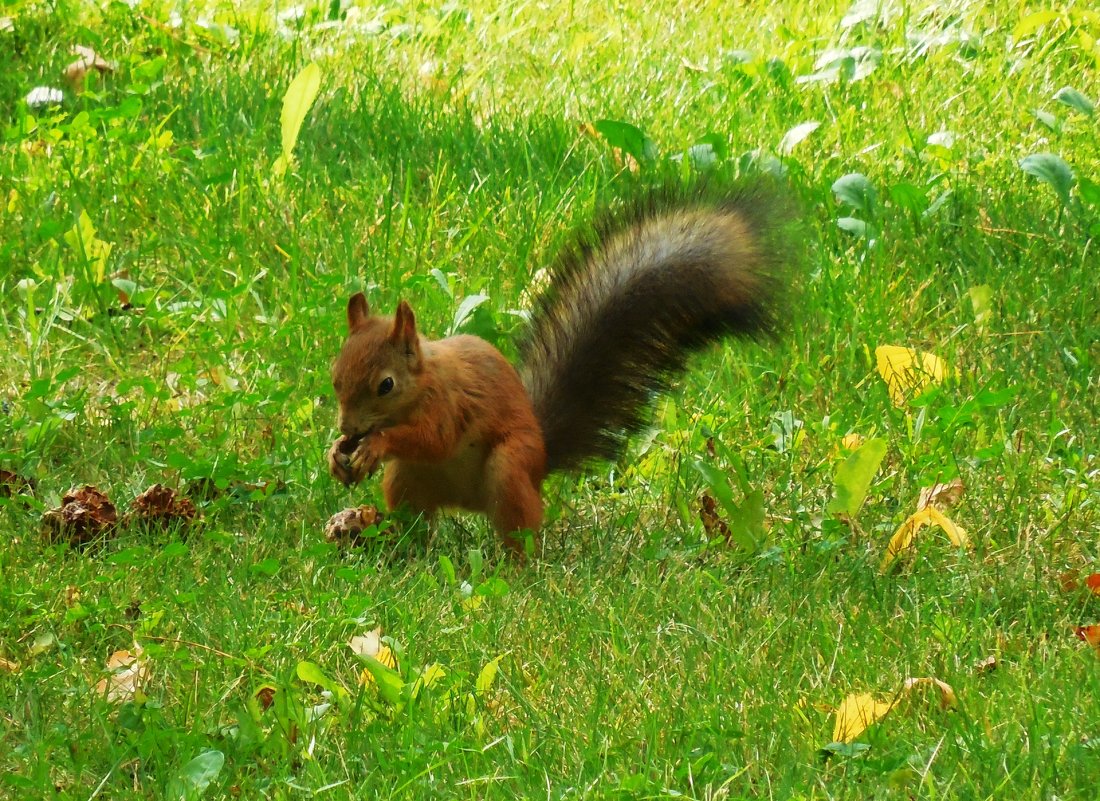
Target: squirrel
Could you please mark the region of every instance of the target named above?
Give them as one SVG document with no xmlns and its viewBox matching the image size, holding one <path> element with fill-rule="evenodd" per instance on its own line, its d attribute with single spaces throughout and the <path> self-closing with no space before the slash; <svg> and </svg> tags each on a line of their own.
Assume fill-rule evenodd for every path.
<svg viewBox="0 0 1100 801">
<path fill-rule="evenodd" d="M 363 292 L 352 295 L 347 304 L 347 336 L 331 370 L 341 435 L 327 453 L 331 473 L 347 486 L 362 481 L 384 463 L 383 494 L 389 508 L 405 505 L 429 518 L 440 509 L 457 507 L 486 514 L 505 546 L 522 560 L 526 532 L 536 537 L 543 519 L 541 484 L 551 472 L 575 470 L 594 458 L 615 459 L 630 435 L 644 426 L 646 409 L 656 394 L 668 389 L 692 353 L 729 335 L 752 336 L 775 332 L 794 240 L 789 202 L 769 184 L 762 183 L 708 196 L 701 192 L 649 197 L 595 225 L 564 252 L 532 314 L 516 368 L 489 342 L 468 334 L 432 341 L 419 333 L 412 308 L 402 299 L 392 317 L 372 314 Z"/>
</svg>

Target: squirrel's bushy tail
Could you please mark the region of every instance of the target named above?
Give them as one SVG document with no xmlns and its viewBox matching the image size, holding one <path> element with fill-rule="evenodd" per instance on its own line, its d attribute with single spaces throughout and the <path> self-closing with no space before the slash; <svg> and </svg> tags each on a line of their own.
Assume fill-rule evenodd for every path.
<svg viewBox="0 0 1100 801">
<path fill-rule="evenodd" d="M 692 352 L 727 335 L 767 333 L 776 327 L 779 302 L 787 283 L 784 267 L 793 246 L 791 208 L 774 186 L 744 187 L 718 197 L 653 196 L 599 224 L 563 256 L 533 314 L 529 334 L 521 347 L 521 374 L 544 434 L 548 471 L 575 468 L 588 459 L 618 457 L 628 435 L 644 425 L 646 408 L 655 393 L 666 389 Z"/>
</svg>

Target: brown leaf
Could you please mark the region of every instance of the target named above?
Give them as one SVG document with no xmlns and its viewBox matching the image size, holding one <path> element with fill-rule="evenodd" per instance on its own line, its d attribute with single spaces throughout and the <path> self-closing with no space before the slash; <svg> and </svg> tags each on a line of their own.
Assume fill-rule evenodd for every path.
<svg viewBox="0 0 1100 801">
<path fill-rule="evenodd" d="M 73 546 L 84 545 L 109 533 L 114 529 L 118 521 L 117 511 L 107 496 L 91 484 L 80 488 L 71 490 L 62 497 L 62 506 L 48 511 L 43 516 L 41 525 L 44 536 L 51 542 L 67 540 Z"/>
<path fill-rule="evenodd" d="M 123 649 L 111 654 L 106 665 L 109 675 L 96 684 L 96 693 L 105 696 L 108 702 L 121 702 L 132 700 L 142 688 L 148 676 L 148 666 L 143 657 L 141 646 L 135 643 L 133 651 Z"/>
<path fill-rule="evenodd" d="M 1076 569 L 1070 569 L 1059 574 L 1059 582 L 1063 591 L 1070 592 L 1079 588 L 1080 584 L 1080 572 Z"/>
<path fill-rule="evenodd" d="M 193 502 L 187 498 L 179 496 L 176 491 L 158 483 L 152 486 L 133 500 L 124 521 L 127 525 L 136 523 L 158 528 L 165 529 L 177 524 L 183 527 L 192 523 L 198 515 Z"/>
<path fill-rule="evenodd" d="M 0 670 L 8 672 L 16 672 L 19 667 L 18 663 L 0 657 Z"/>
<path fill-rule="evenodd" d="M 705 531 L 710 539 L 720 536 L 729 542 L 731 534 L 728 524 L 719 514 L 716 500 L 710 493 L 704 492 L 699 498 L 699 515 Z"/>
<path fill-rule="evenodd" d="M 113 72 L 115 68 L 113 64 L 103 59 L 92 49 L 81 46 L 75 46 L 71 51 L 79 57 L 64 69 L 63 75 L 70 83 L 76 93 L 83 92 L 84 82 L 88 71 L 93 69 L 101 73 Z"/>
<path fill-rule="evenodd" d="M 1061 586 L 1064 591 L 1071 592 L 1080 589 L 1082 585 L 1092 593 L 1100 596 L 1100 573 L 1093 573 L 1087 576 L 1082 582 L 1080 578 L 1080 572 L 1076 569 L 1072 569 L 1059 574 L 1059 581 Z"/>
<path fill-rule="evenodd" d="M 961 479 L 956 478 L 946 483 L 937 483 L 930 487 L 921 489 L 916 511 L 921 511 L 930 505 L 943 510 L 955 504 L 963 495 L 965 487 Z"/>
<path fill-rule="evenodd" d="M 1075 629 L 1076 636 L 1100 651 L 1100 624 L 1092 624 L 1094 625 L 1080 626 Z"/>
<path fill-rule="evenodd" d="M 909 693 L 914 687 L 921 686 L 933 686 L 939 691 L 941 707 L 945 709 L 953 707 L 957 704 L 957 699 L 954 691 L 952 687 L 946 683 L 933 677 L 922 677 L 920 678 L 910 678 L 905 681 L 904 686 L 904 691 Z"/>
<path fill-rule="evenodd" d="M 997 669 L 999 665 L 999 661 L 995 655 L 991 655 L 978 663 L 975 667 L 976 672 L 981 673 L 988 673 Z"/>
<path fill-rule="evenodd" d="M 261 710 L 266 711 L 273 704 L 276 690 L 275 686 L 269 685 L 263 685 L 256 690 L 254 697 L 260 706 Z"/>
<path fill-rule="evenodd" d="M 383 526 L 384 517 L 374 505 L 366 505 L 358 507 L 345 509 L 332 516 L 326 524 L 325 529 L 325 539 L 329 542 L 345 545 L 354 545 L 361 544 L 368 539 L 362 536 L 366 529 L 373 526 L 377 527 L 382 535 L 389 534 L 391 526 Z"/>
</svg>

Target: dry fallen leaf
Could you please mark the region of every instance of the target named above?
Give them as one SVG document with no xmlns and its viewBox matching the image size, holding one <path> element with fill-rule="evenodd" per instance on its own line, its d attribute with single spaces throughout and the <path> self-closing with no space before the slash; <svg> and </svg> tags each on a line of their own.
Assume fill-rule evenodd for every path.
<svg viewBox="0 0 1100 801">
<path fill-rule="evenodd" d="M 1076 636 L 1083 640 L 1091 646 L 1100 650 L 1100 624 L 1089 625 L 1077 627 L 1075 631 Z"/>
<path fill-rule="evenodd" d="M 397 670 L 397 661 L 392 649 L 381 641 L 381 627 L 377 627 L 365 634 L 352 637 L 348 644 L 356 655 L 363 657 L 371 657 L 390 669 Z M 360 678 L 360 684 L 374 684 L 374 679 L 369 670 L 363 669 Z"/>
<path fill-rule="evenodd" d="M 930 686 L 934 687 L 939 691 L 941 707 L 945 709 L 953 707 L 957 704 L 957 698 L 952 687 L 941 680 L 931 677 L 922 677 L 920 678 L 910 678 L 905 681 L 903 688 L 906 693 L 910 692 L 913 688 L 923 686 Z"/>
<path fill-rule="evenodd" d="M 8 672 L 16 672 L 19 667 L 18 663 L 6 659 L 0 656 L 0 670 Z"/>
<path fill-rule="evenodd" d="M 77 489 L 72 489 L 62 497 L 62 506 L 48 511 L 44 514 L 41 523 L 43 534 L 51 542 L 66 540 L 73 546 L 86 544 L 111 531 L 118 522 L 117 511 L 107 496 L 91 484 Z"/>
<path fill-rule="evenodd" d="M 899 346 L 880 346 L 875 349 L 877 369 L 887 386 L 891 400 L 895 406 L 905 406 L 910 397 L 920 394 L 931 383 L 941 383 L 947 375 L 948 370 L 945 362 L 933 354 Z"/>
<path fill-rule="evenodd" d="M 709 539 L 713 539 L 720 536 L 730 543 L 731 532 L 728 525 L 719 514 L 716 499 L 709 493 L 703 493 L 699 498 L 700 511 L 699 512 L 701 521 Z"/>
<path fill-rule="evenodd" d="M 927 506 L 909 517 L 904 521 L 890 540 L 880 568 L 885 571 L 901 552 L 911 547 L 917 532 L 925 526 L 931 525 L 940 527 L 956 547 L 967 547 L 969 543 L 969 536 L 966 531 L 948 518 L 934 506 Z"/>
<path fill-rule="evenodd" d="M 114 703 L 132 700 L 142 689 L 148 675 L 148 666 L 143 658 L 141 646 L 135 643 L 133 651 L 123 649 L 112 654 L 107 661 L 107 669 L 111 675 L 97 683 L 96 692 L 101 695 L 105 695 L 107 701 Z"/>
<path fill-rule="evenodd" d="M 79 93 L 83 91 L 85 79 L 88 71 L 93 69 L 101 73 L 114 72 L 115 66 L 102 58 L 92 49 L 80 45 L 73 47 L 72 52 L 79 57 L 64 69 L 64 76 L 72 85 L 74 92 Z"/>
<path fill-rule="evenodd" d="M 869 726 L 884 718 L 895 706 L 896 700 L 888 702 L 879 701 L 870 693 L 848 695 L 837 708 L 832 741 L 846 743 L 851 742 L 861 734 Z"/>
<path fill-rule="evenodd" d="M 976 672 L 981 673 L 987 673 L 996 670 L 999 665 L 999 661 L 995 655 L 991 655 L 978 663 L 975 667 Z"/>
<path fill-rule="evenodd" d="M 1059 574 L 1059 582 L 1063 591 L 1069 592 L 1077 589 L 1080 585 L 1079 581 L 1080 577 L 1080 572 L 1076 569 L 1070 569 Z"/>
<path fill-rule="evenodd" d="M 852 451 L 857 450 L 864 442 L 864 437 L 858 433 L 850 432 L 843 437 L 841 441 L 841 445 L 844 449 Z"/>
<path fill-rule="evenodd" d="M 1071 569 L 1064 572 L 1059 575 L 1059 581 L 1063 590 L 1067 592 L 1071 592 L 1079 589 L 1083 586 L 1094 594 L 1100 595 L 1100 573 L 1093 573 L 1089 575 L 1082 581 L 1080 577 L 1080 571 L 1076 569 Z"/>
<path fill-rule="evenodd" d="M 270 708 L 274 701 L 276 690 L 275 686 L 264 684 L 255 691 L 254 696 L 260 707 L 261 711 L 265 711 Z"/>
<path fill-rule="evenodd" d="M 933 686 L 939 691 L 941 708 L 951 708 L 958 702 L 953 689 L 946 683 L 932 677 L 906 678 L 900 692 L 889 701 L 880 701 L 869 693 L 852 694 L 846 697 L 837 709 L 832 741 L 846 743 L 854 741 L 869 726 L 881 720 L 908 694 L 916 687 Z"/>
<path fill-rule="evenodd" d="M 930 487 L 921 490 L 917 506 L 918 512 L 930 506 L 934 506 L 942 510 L 954 505 L 962 496 L 965 490 L 965 486 L 959 477 L 947 483 L 937 483 Z"/>
</svg>

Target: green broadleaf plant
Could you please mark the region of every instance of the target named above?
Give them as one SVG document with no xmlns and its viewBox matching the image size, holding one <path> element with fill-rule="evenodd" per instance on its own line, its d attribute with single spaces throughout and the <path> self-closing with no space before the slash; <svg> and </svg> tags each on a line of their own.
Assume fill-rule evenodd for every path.
<svg viewBox="0 0 1100 801">
<path fill-rule="evenodd" d="M 631 124 L 617 120 L 603 119 L 594 123 L 594 127 L 611 146 L 618 148 L 631 156 L 640 163 L 654 161 L 658 154 L 658 149 L 655 143 L 639 128 Z"/>
<path fill-rule="evenodd" d="M 1026 157 L 1020 161 L 1020 168 L 1027 173 L 1050 185 L 1064 205 L 1068 206 L 1070 202 L 1070 192 L 1076 179 L 1069 165 L 1060 157 L 1054 154 L 1046 153 L 1038 153 Z"/>
<path fill-rule="evenodd" d="M 874 214 L 877 202 L 877 192 L 867 177 L 859 173 L 850 173 L 836 180 L 832 186 L 832 191 L 840 201 L 857 210 L 869 214 Z"/>
<path fill-rule="evenodd" d="M 1090 117 L 1094 114 L 1095 108 L 1094 102 L 1079 91 L 1069 86 L 1061 88 L 1054 96 L 1054 99 Z"/>
</svg>

